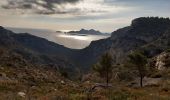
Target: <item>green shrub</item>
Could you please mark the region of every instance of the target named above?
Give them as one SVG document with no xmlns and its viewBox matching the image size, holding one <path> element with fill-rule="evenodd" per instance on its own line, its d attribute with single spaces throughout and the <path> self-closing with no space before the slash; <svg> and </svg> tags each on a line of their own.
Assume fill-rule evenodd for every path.
<svg viewBox="0 0 170 100">
<path fill-rule="evenodd" d="M 0 85 L 0 92 L 2 92 L 10 90 L 12 90 L 6 86 Z"/>
<path fill-rule="evenodd" d="M 170 48 L 165 51 L 169 53 L 170 52 Z"/>
<path fill-rule="evenodd" d="M 128 100 L 129 97 L 130 99 L 130 93 L 126 91 L 125 92 L 123 91 L 115 91 L 117 92 L 110 93 L 108 98 L 110 99 L 108 100 Z"/>
</svg>

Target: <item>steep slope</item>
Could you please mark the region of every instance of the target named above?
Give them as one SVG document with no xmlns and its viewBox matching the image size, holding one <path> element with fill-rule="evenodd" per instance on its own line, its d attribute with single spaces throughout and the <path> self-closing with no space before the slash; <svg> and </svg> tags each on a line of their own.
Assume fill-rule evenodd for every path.
<svg viewBox="0 0 170 100">
<path fill-rule="evenodd" d="M 81 58 L 83 58 L 83 59 L 82 63 L 80 60 L 82 66 L 85 68 L 88 68 L 97 61 L 104 52 L 111 52 L 112 55 L 115 61 L 115 63 L 119 63 L 124 61 L 126 59 L 126 55 L 130 52 L 140 47 L 150 43 L 158 39 L 162 36 L 164 35 L 164 34 L 170 26 L 170 19 L 166 18 L 150 17 L 142 17 L 133 20 L 131 25 L 127 27 L 120 29 L 112 33 L 112 36 L 109 38 L 97 41 L 91 43 L 89 47 L 85 48 L 85 49 L 80 51 Z M 83 63 L 83 61 L 89 62 L 87 63 Z M 168 40 L 167 38 L 166 41 Z"/>
<path fill-rule="evenodd" d="M 20 34 L 16 34 L 11 31 L 7 30 L 2 27 L 0 27 L 0 48 L 8 53 L 10 57 L 10 54 L 15 54 L 19 55 L 25 60 L 30 63 L 34 65 L 42 65 L 54 67 L 57 69 L 59 69 L 61 68 L 66 70 L 71 73 L 75 71 L 75 66 L 68 61 L 68 55 L 71 54 L 72 50 L 64 47 L 64 46 L 59 45 L 42 38 L 37 37 L 26 33 Z"/>
<path fill-rule="evenodd" d="M 163 52 L 168 50 L 169 48 L 170 50 L 170 28 L 164 33 L 163 34 L 163 35 L 156 40 L 143 46 L 138 49 L 141 50 L 146 54 L 144 55 L 146 55 L 150 58 L 155 56 L 156 55 L 157 55 Z"/>
</svg>

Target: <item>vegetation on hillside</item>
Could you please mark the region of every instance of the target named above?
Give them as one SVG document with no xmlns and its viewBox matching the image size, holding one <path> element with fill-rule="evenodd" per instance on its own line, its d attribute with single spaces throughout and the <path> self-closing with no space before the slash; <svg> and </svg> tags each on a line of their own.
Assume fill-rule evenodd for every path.
<svg viewBox="0 0 170 100">
<path fill-rule="evenodd" d="M 64 47 L 55 44 L 39 38 L 25 34 L 18 37 L 15 34 L 0 27 L 0 90 L 0 100 L 70 100 L 158 100 L 169 100 L 170 94 L 170 51 L 169 53 L 170 43 L 169 39 L 170 33 L 169 29 L 170 27 L 170 20 L 167 18 L 148 17 L 150 18 L 140 18 L 133 20 L 132 25 L 114 32 L 110 38 L 94 42 L 93 47 L 89 47 L 77 53 L 75 60 L 78 58 L 77 62 L 89 65 L 96 63 L 92 70 L 84 74 L 80 66 L 77 72 L 73 74 L 79 78 L 77 80 L 70 78 L 74 75 L 68 72 L 72 73 L 76 70 L 69 70 L 66 68 L 75 68 L 66 60 L 56 55 L 58 54 L 53 55 L 58 48 L 63 49 Z M 44 46 L 49 47 L 54 50 L 51 50 L 52 54 L 48 55 L 48 50 L 36 46 L 41 44 L 43 40 Z M 64 49 L 64 51 L 60 50 L 58 51 L 70 53 L 70 50 Z M 103 81 L 107 83 L 107 88 L 103 85 Z M 33 40 L 39 42 L 31 43 Z M 87 52 L 86 56 L 82 55 Z M 143 51 L 141 53 L 135 51 Z M 96 58 L 102 58 L 99 60 Z"/>
<path fill-rule="evenodd" d="M 140 86 L 143 87 L 143 79 L 146 74 L 147 70 L 146 72 L 147 69 L 146 66 L 147 62 L 147 58 L 141 53 L 139 52 L 135 52 L 131 54 L 127 57 L 129 57 L 129 61 L 128 61 L 130 64 L 130 66 L 135 67 L 136 67 L 136 68 L 138 71 L 140 78 Z"/>
<path fill-rule="evenodd" d="M 108 85 L 110 78 L 111 80 L 113 65 L 113 60 L 110 54 L 109 53 L 105 53 L 107 54 L 102 55 L 101 60 L 99 62 L 99 64 L 98 62 L 95 66 L 94 64 L 93 70 L 99 73 L 100 77 L 104 78 L 106 81 L 105 81 L 107 84 Z"/>
</svg>

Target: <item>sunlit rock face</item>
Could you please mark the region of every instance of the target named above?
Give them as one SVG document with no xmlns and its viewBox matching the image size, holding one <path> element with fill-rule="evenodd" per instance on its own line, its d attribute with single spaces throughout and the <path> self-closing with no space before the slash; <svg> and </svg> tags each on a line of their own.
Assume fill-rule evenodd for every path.
<svg viewBox="0 0 170 100">
<path fill-rule="evenodd" d="M 152 66 L 156 68 L 158 70 L 166 70 L 169 66 L 170 57 L 170 53 L 168 52 L 164 52 L 160 54 L 153 58 L 151 64 L 152 62 Z"/>
<path fill-rule="evenodd" d="M 164 53 L 162 54 L 157 56 L 156 59 L 156 64 L 155 65 L 158 70 L 162 70 L 165 69 L 165 62 L 163 61 L 164 57 L 165 59 L 166 53 Z"/>
</svg>

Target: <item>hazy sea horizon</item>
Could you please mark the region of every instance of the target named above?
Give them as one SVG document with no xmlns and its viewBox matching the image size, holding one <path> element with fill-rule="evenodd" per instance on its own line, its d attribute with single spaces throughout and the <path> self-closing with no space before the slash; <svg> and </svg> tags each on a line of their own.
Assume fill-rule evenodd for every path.
<svg viewBox="0 0 170 100">
<path fill-rule="evenodd" d="M 78 35 L 78 34 L 76 35 L 66 34 L 63 32 L 56 32 L 53 30 L 41 29 L 37 29 L 21 28 L 14 28 L 8 27 L 6 28 L 16 33 L 28 33 L 39 37 L 44 38 L 48 40 L 64 46 L 68 48 L 75 49 L 82 49 L 88 46 L 89 46 L 89 44 L 93 41 L 99 40 L 102 39 L 107 38 L 111 35 L 110 34 L 106 35 L 107 34 L 99 35 L 89 35 L 91 34 L 85 35 Z"/>
</svg>

